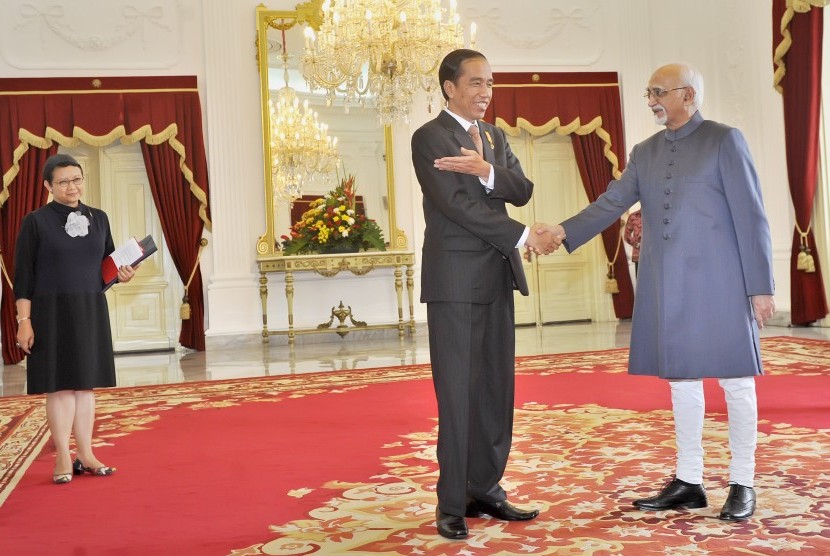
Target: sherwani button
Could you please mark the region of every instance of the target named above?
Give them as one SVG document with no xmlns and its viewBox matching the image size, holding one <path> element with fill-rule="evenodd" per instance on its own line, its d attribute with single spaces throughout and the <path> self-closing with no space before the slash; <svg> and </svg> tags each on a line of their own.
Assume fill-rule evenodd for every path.
<svg viewBox="0 0 830 556">
<path fill-rule="evenodd" d="M 671 204 L 669 203 L 665 203 L 664 205 L 664 209 L 668 209 L 671 208 Z"/>
<path fill-rule="evenodd" d="M 671 219 L 667 218 L 664 218 L 663 222 L 665 223 L 663 224 L 667 224 L 671 223 Z"/>
</svg>

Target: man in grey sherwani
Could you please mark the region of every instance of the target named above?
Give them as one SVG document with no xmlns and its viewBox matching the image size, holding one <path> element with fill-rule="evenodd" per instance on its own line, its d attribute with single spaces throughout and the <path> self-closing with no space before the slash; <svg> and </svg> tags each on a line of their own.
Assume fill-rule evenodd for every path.
<svg viewBox="0 0 830 556">
<path fill-rule="evenodd" d="M 705 409 L 702 378 L 718 378 L 727 402 L 731 458 L 728 496 L 720 514 L 722 520 L 745 520 L 755 511 L 754 473 L 757 432 L 757 405 L 754 376 L 763 374 L 759 344 L 759 331 L 774 313 L 771 242 L 758 179 L 746 141 L 740 131 L 702 117 L 703 79 L 697 71 L 685 64 L 671 64 L 656 69 L 644 94 L 658 124 L 667 127 L 631 149 L 629 164 L 620 179 L 611 182 L 607 191 L 583 211 L 554 228 L 554 233 L 567 235 L 564 245 L 570 253 L 613 223 L 637 200 L 642 204 L 642 237 L 629 362 L 629 374 L 658 376 L 670 381 L 677 447 L 676 476 L 655 496 L 633 502 L 642 511 L 707 507 L 707 500 L 703 484 L 703 458 L 702 437 Z"/>
</svg>

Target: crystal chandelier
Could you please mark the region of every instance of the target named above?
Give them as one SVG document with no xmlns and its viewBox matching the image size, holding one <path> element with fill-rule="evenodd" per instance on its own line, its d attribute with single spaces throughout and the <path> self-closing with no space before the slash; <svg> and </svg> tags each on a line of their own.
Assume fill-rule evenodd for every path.
<svg viewBox="0 0 830 556">
<path fill-rule="evenodd" d="M 282 50 L 285 86 L 278 91 L 276 104 L 269 98 L 270 126 L 270 148 L 272 175 L 272 185 L 276 196 L 275 200 L 292 200 L 301 196 L 304 183 L 316 174 L 329 174 L 335 171 L 339 160 L 336 147 L 337 138 L 328 137 L 328 126 L 318 121 L 318 114 L 310 109 L 307 99 L 301 106 L 295 90 L 289 86 L 288 57 L 285 47 L 285 30 L 282 34 L 283 46 Z"/>
<path fill-rule="evenodd" d="M 366 97 L 373 97 L 381 124 L 407 120 L 413 95 L 419 88 L 425 90 L 431 112 L 434 92 L 438 89 L 437 69 L 442 58 L 449 52 L 463 45 L 463 35 L 454 0 L 450 0 L 449 11 L 441 6 L 441 0 L 341 0 L 333 3 L 327 0 L 323 4 L 323 22 L 317 35 L 306 27 L 306 49 L 302 58 L 303 74 L 311 89 L 324 89 L 330 104 L 337 94 L 343 95 L 345 105 L 362 103 Z"/>
</svg>

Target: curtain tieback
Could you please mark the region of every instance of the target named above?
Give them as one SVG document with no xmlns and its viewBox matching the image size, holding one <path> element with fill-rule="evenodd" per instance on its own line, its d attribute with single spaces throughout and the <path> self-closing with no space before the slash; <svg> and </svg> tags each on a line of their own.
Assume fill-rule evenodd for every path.
<svg viewBox="0 0 830 556">
<path fill-rule="evenodd" d="M 197 269 L 199 267 L 201 255 L 204 249 L 208 244 L 207 238 L 201 237 L 199 244 L 199 248 L 194 266 L 191 272 L 188 280 L 184 287 L 185 292 L 182 300 L 182 304 L 180 308 L 180 316 L 181 320 L 190 320 L 191 312 L 189 301 L 188 290 Z"/>
<path fill-rule="evenodd" d="M 622 239 L 622 235 L 621 231 L 618 231 L 618 241 L 613 260 L 607 263 L 608 269 L 605 289 L 606 293 L 612 294 L 616 294 L 620 293 L 617 280 L 615 276 L 615 272 L 614 267 L 619 256 Z"/>
<path fill-rule="evenodd" d="M 811 230 L 811 224 L 808 226 L 806 231 L 802 231 L 796 220 L 796 229 L 800 237 L 800 243 L 799 252 L 797 256 L 797 269 L 809 273 L 813 273 L 816 271 L 814 258 L 811 252 L 808 241 L 808 236 Z"/>
<path fill-rule="evenodd" d="M 2 251 L 0 251 L 0 270 L 2 270 L 3 277 L 4 277 L 10 289 L 13 290 L 13 284 L 10 278 L 2 255 Z"/>
</svg>

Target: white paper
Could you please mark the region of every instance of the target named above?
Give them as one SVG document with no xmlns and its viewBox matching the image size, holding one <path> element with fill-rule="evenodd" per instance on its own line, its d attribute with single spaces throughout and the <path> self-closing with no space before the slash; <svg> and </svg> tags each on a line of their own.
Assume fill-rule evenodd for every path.
<svg viewBox="0 0 830 556">
<path fill-rule="evenodd" d="M 128 241 L 113 251 L 110 256 L 114 262 L 117 269 L 123 266 L 131 265 L 142 256 L 143 251 L 135 238 L 130 238 Z"/>
</svg>

